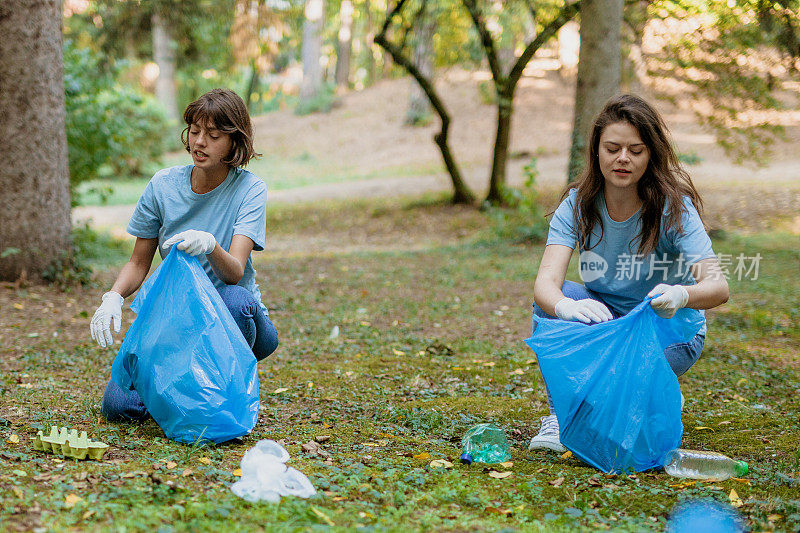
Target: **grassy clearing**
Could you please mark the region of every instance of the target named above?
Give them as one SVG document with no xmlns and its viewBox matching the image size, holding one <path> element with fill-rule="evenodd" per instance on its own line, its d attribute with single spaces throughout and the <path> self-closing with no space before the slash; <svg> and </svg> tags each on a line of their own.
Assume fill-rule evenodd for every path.
<svg viewBox="0 0 800 533">
<path fill-rule="evenodd" d="M 387 167 L 379 171 L 366 172 L 360 171 L 354 166 L 333 167 L 327 162 L 322 162 L 309 153 L 304 153 L 298 156 L 288 159 L 267 155 L 252 161 L 247 168 L 256 175 L 264 179 L 270 190 L 283 190 L 313 185 L 350 182 L 378 178 L 392 178 L 408 176 L 432 174 L 440 172 L 440 164 L 406 164 Z M 77 188 L 79 204 L 85 206 L 112 205 L 126 205 L 135 204 L 141 195 L 151 176 L 141 178 L 100 179 L 83 182 Z M 191 159 L 186 152 L 177 152 L 164 155 L 163 164 L 150 170 L 154 173 L 159 169 L 179 165 L 191 164 Z"/>
<path fill-rule="evenodd" d="M 269 214 L 273 237 L 298 243 L 293 252 L 263 254 L 257 259 L 262 292 L 282 338 L 278 353 L 260 365 L 262 404 L 259 424 L 243 443 L 195 448 L 167 441 L 153 421 L 139 425 L 109 424 L 98 417 L 99 402 L 114 353 L 90 345 L 87 325 L 103 287 L 59 293 L 47 288 L 0 287 L 0 529 L 109 530 L 296 530 L 323 529 L 560 531 L 578 529 L 661 530 L 677 501 L 704 496 L 725 501 L 733 488 L 744 502 L 740 511 L 754 530 L 797 530 L 800 526 L 800 453 L 798 449 L 800 394 L 800 286 L 796 281 L 800 257 L 795 236 L 786 235 L 729 236 L 714 243 L 718 253 L 762 255 L 759 280 L 731 281 L 732 300 L 712 315 L 704 357 L 681 381 L 686 398 L 684 447 L 718 450 L 750 462 L 749 478 L 718 483 L 685 483 L 655 471 L 631 476 L 606 476 L 574 460 L 526 450 L 546 407 L 535 359 L 522 341 L 530 332 L 530 300 L 541 246 L 515 246 L 491 239 L 480 226 L 481 215 L 428 201 L 299 207 Z M 261 438 L 283 439 L 293 458 L 291 464 L 308 475 L 321 494 L 310 500 L 284 499 L 279 505 L 246 503 L 229 492 L 242 453 Z M 471 424 L 491 420 L 506 428 L 513 446 L 509 478 L 493 479 L 483 467 L 458 465 L 458 439 Z M 437 241 L 424 238 L 406 251 L 384 251 L 380 246 L 344 252 L 307 247 L 304 238 L 323 234 L 313 219 L 330 221 L 333 235 L 368 224 L 388 240 L 436 224 L 448 238 Z M 62 461 L 31 449 L 27 439 L 54 424 L 86 429 L 113 446 L 103 463 Z M 301 445 L 323 434 L 331 438 L 321 445 L 331 459 L 302 452 Z M 430 461 L 443 457 L 456 464 L 450 469 L 430 468 Z M 328 339 L 333 326 L 340 326 L 340 337 Z M 71 493 L 81 498 L 70 507 Z"/>
</svg>

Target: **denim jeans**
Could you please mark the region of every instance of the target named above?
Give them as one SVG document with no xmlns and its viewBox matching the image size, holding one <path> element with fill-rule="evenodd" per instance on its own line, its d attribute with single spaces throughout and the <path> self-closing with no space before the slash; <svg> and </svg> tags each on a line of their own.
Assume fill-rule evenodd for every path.
<svg viewBox="0 0 800 533">
<path fill-rule="evenodd" d="M 700 356 L 704 345 L 705 335 L 698 334 L 687 342 L 673 344 L 668 346 L 664 351 L 664 355 L 672 370 L 678 376 L 683 374 L 696 363 Z M 589 298 L 604 303 L 597 294 L 589 290 L 583 285 L 570 281 L 565 281 L 562 290 L 563 296 L 577 300 Z M 533 314 L 538 317 L 555 318 L 542 310 L 539 306 L 534 303 L 533 308 Z M 553 407 L 552 399 L 545 383 L 545 389 L 551 414 L 555 412 Z M 612 311 L 614 318 L 620 318 L 617 314 Z"/>
<path fill-rule="evenodd" d="M 265 358 L 275 351 L 278 345 L 278 338 L 276 328 L 262 308 L 260 304 L 250 292 L 242 287 L 234 285 L 229 285 L 217 290 L 252 350 L 258 362 Z M 149 415 L 137 392 L 133 390 L 124 390 L 113 381 L 109 381 L 103 395 L 101 413 L 108 421 L 143 420 Z"/>
</svg>

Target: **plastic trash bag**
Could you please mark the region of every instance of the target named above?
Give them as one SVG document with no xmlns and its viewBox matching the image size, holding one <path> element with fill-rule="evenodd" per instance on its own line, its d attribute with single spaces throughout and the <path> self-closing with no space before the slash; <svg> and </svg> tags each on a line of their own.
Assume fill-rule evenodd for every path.
<svg viewBox="0 0 800 533">
<path fill-rule="evenodd" d="M 304 474 L 293 468 L 285 466 L 290 457 L 287 451 L 275 441 L 269 440 L 261 440 L 252 448 L 247 451 L 241 461 L 242 478 L 231 486 L 231 490 L 238 496 L 252 502 L 265 501 L 276 503 L 280 501 L 281 496 L 297 496 L 303 498 L 307 498 L 316 494 L 316 490 Z"/>
<path fill-rule="evenodd" d="M 649 304 L 651 297 L 619 319 L 592 325 L 533 316 L 534 331 L 532 337 L 525 341 L 536 353 L 540 368 L 552 398 L 560 428 L 560 441 L 578 458 L 606 472 L 642 471 L 663 466 L 666 453 L 680 446 L 683 429 L 680 412 L 680 391 L 677 379 L 663 353 L 666 346 L 679 342 L 686 342 L 696 335 L 703 323 L 703 316 L 694 309 L 680 309 L 672 319 L 663 319 L 657 316 Z"/>
<path fill-rule="evenodd" d="M 257 362 L 249 346 L 217 291 L 196 259 L 173 247 L 167 257 L 142 286 L 131 307 L 137 316 L 127 333 L 112 366 L 111 379 L 126 390 L 132 387 L 137 391 L 148 411 L 170 439 L 186 443 L 206 440 L 220 443 L 249 433 L 256 424 L 259 404 Z"/>
</svg>

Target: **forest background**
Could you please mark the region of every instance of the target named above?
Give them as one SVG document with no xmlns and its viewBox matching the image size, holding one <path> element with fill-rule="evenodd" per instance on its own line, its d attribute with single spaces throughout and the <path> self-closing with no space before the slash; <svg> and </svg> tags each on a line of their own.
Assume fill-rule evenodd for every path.
<svg viewBox="0 0 800 533">
<path fill-rule="evenodd" d="M 0 126 L 8 155 L 0 176 L 0 369 L 0 405 L 2 529 L 71 528 L 191 529 L 230 526 L 232 515 L 246 528 L 351 527 L 556 530 L 567 528 L 662 529 L 678 503 L 704 497 L 733 506 L 753 529 L 796 529 L 800 523 L 800 457 L 796 448 L 800 304 L 800 183 L 798 179 L 800 6 L 796 0 L 510 1 L 446 0 L 290 0 L 220 1 L 4 0 L 0 5 Z M 702 360 L 681 384 L 687 399 L 685 445 L 717 450 L 752 462 L 752 476 L 719 484 L 678 482 L 661 473 L 606 477 L 570 458 L 527 453 L 526 445 L 546 409 L 535 359 L 519 341 L 530 333 L 529 304 L 547 219 L 568 179 L 580 172 L 587 125 L 607 98 L 620 90 L 642 94 L 666 116 L 680 157 L 706 201 L 705 221 L 731 275 L 732 301 L 709 314 L 711 332 Z M 111 353 L 90 345 L 89 316 L 132 249 L 123 229 L 141 191 L 157 168 L 190 162 L 180 143 L 180 111 L 198 95 L 223 85 L 243 96 L 253 116 L 259 159 L 249 167 L 268 184 L 268 248 L 255 261 L 283 342 L 280 352 L 261 369 L 262 416 L 254 433 L 239 445 L 188 448 L 166 441 L 157 425 L 117 426 L 97 417 Z M 259 438 L 281 439 L 322 493 L 314 500 L 250 507 L 229 492 L 241 454 Z M 431 464 L 435 458 L 456 462 L 459 435 L 478 420 L 503 424 L 512 440 L 512 464 L 499 472 Z M 78 426 L 113 445 L 108 460 L 96 465 L 65 462 L 30 451 L 26 439 L 52 425 Z M 761 258 L 760 276 L 736 276 L 736 258 Z"/>
</svg>

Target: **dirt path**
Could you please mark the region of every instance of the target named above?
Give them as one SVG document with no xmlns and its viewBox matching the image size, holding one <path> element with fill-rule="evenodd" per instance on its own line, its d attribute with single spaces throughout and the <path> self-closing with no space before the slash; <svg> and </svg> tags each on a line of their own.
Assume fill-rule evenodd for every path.
<svg viewBox="0 0 800 533">
<path fill-rule="evenodd" d="M 364 92 L 344 94 L 338 106 L 328 114 L 297 117 L 289 109 L 254 118 L 258 150 L 291 158 L 310 156 L 334 169 L 350 167 L 367 176 L 404 166 L 408 168 L 440 168 L 440 156 L 431 139 L 438 121 L 426 127 L 412 128 L 401 125 L 410 80 L 402 79 L 382 82 Z M 794 151 L 800 136 L 800 115 L 788 111 L 780 118 L 787 131 L 786 139 L 776 145 L 768 167 L 734 166 L 715 143 L 714 138 L 699 125 L 690 109 L 653 99 L 666 118 L 680 153 L 697 155 L 702 161 L 688 169 L 707 204 L 707 222 L 713 227 L 758 230 L 773 226 L 776 219 L 791 230 L 800 232 L 800 160 Z M 533 69 L 521 82 L 515 102 L 516 112 L 513 125 L 511 153 L 521 154 L 509 163 L 509 182 L 516 185 L 523 181 L 522 167 L 537 153 L 540 188 L 547 190 L 560 189 L 564 181 L 572 113 L 573 90 L 571 80 L 563 80 L 556 72 Z M 480 194 L 486 188 L 494 129 L 495 108 L 482 102 L 477 87 L 486 75 L 451 69 L 438 83 L 453 116 L 450 142 L 469 184 Z M 450 190 L 449 176 L 436 170 L 400 177 L 376 178 L 344 183 L 312 185 L 267 193 L 270 204 L 314 203 L 324 200 L 415 195 L 425 192 Z M 133 206 L 80 207 L 73 210 L 74 221 L 91 219 L 93 226 L 125 237 L 124 228 L 133 211 Z"/>
</svg>

